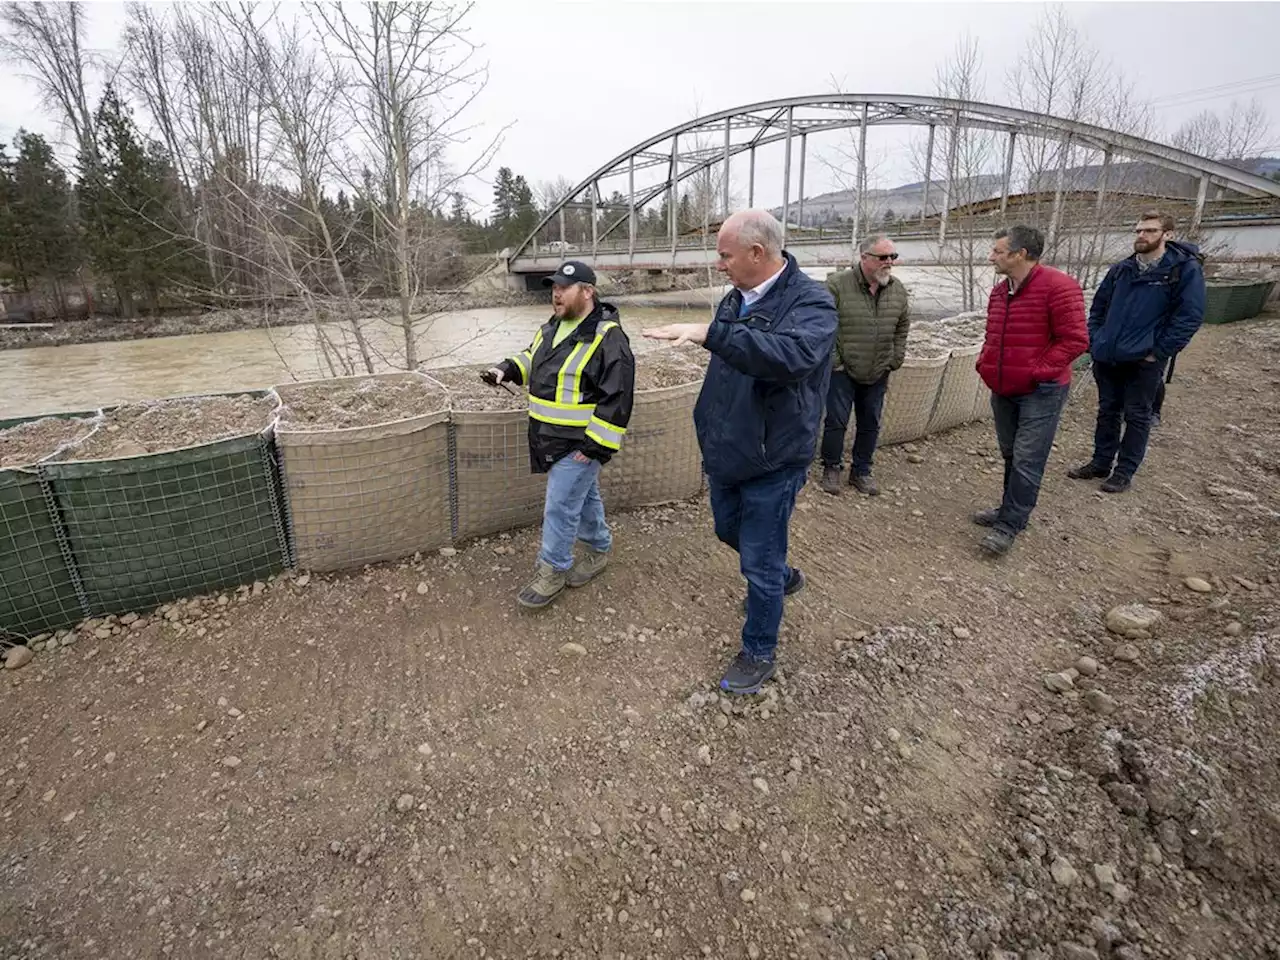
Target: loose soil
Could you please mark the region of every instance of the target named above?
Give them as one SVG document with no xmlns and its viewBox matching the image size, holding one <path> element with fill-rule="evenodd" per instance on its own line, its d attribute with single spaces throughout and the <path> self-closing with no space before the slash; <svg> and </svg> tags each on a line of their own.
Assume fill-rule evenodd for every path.
<svg viewBox="0 0 1280 960">
<path fill-rule="evenodd" d="M 270 423 L 274 414 L 275 400 L 269 397 L 256 398 L 243 396 L 188 398 L 152 401 L 122 406 L 104 414 L 102 426 L 81 444 L 67 448 L 56 458 L 61 461 L 105 459 L 146 455 L 257 433 Z"/>
<path fill-rule="evenodd" d="M 405 376 L 401 378 L 367 378 L 351 381 L 332 381 L 289 386 L 281 389 L 282 404 L 279 421 L 282 428 L 295 431 L 309 431 L 377 425 L 447 410 L 448 396 L 446 392 L 423 378 Z"/>
<path fill-rule="evenodd" d="M 89 623 L 3 679 L 0 941 L 22 958 L 177 957 L 383 958 L 458 957 L 1091 960 L 1275 958 L 1280 942 L 1280 689 L 1277 685 L 1280 539 L 1280 320 L 1202 329 L 1180 361 L 1148 459 L 1129 494 L 1109 497 L 1064 473 L 1090 453 L 1094 391 L 1087 387 L 1068 408 L 1032 525 L 1003 561 L 982 559 L 968 514 L 997 497 L 1003 467 L 988 423 L 878 453 L 882 497 L 826 496 L 811 482 L 799 496 L 790 553 L 810 582 L 785 608 L 778 679 L 758 698 L 722 700 L 713 683 L 736 647 L 743 587 L 736 556 L 715 539 L 705 501 L 614 516 L 615 558 L 602 577 L 531 616 L 514 605 L 536 555 L 536 529 L 344 575 L 300 576 L 179 604 L 136 620 Z M 1135 601 L 1162 614 L 1149 639 L 1126 640 L 1106 632 L 1105 611 Z M 1046 673 L 1078 669 L 1062 694 L 1045 688 Z"/>
<path fill-rule="evenodd" d="M 437 368 L 424 371 L 427 375 L 443 384 L 450 392 L 453 409 L 466 411 L 527 410 L 527 399 L 521 387 L 514 394 L 504 386 L 492 387 L 480 380 L 480 376 L 490 365 L 483 364 Z M 705 374 L 705 361 L 700 363 L 697 354 L 706 354 L 703 349 L 681 348 L 680 350 L 664 349 L 643 352 L 636 356 L 636 374 L 635 387 L 637 391 L 665 388 L 700 381 Z"/>
<path fill-rule="evenodd" d="M 32 465 L 56 452 L 58 448 L 84 437 L 93 429 L 93 420 L 81 418 L 62 418 L 49 417 L 17 425 L 5 430 L 0 430 L 0 469 Z"/>
</svg>

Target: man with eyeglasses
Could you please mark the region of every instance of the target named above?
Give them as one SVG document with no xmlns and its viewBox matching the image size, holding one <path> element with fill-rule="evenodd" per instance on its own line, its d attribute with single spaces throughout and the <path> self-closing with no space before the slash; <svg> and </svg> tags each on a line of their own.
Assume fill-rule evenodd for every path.
<svg viewBox="0 0 1280 960">
<path fill-rule="evenodd" d="M 899 256 L 892 241 L 883 235 L 870 236 L 859 245 L 859 262 L 851 269 L 835 273 L 826 280 L 837 306 L 838 330 L 834 352 L 834 367 L 828 387 L 821 455 L 823 470 L 821 488 L 828 494 L 839 496 L 846 434 L 851 412 L 856 420 L 848 484 L 867 497 L 880 494 L 871 470 L 890 373 L 902 366 L 905 359 L 910 320 L 909 296 L 903 284 L 892 276 L 892 268 Z"/>
<path fill-rule="evenodd" d="M 1202 323 L 1205 304 L 1205 283 L 1200 252 L 1194 244 L 1172 240 L 1175 222 L 1171 216 L 1155 209 L 1143 214 L 1135 228 L 1134 254 L 1111 267 L 1094 296 L 1088 322 L 1093 372 L 1099 399 L 1092 460 L 1068 471 L 1071 479 L 1102 479 L 1101 491 L 1113 494 L 1126 492 L 1145 455 L 1166 365 L 1188 344 Z"/>
</svg>

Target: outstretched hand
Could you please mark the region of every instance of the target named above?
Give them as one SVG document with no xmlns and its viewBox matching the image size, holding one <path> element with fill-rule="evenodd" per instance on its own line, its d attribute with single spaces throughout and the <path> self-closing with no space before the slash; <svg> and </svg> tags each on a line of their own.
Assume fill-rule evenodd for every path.
<svg viewBox="0 0 1280 960">
<path fill-rule="evenodd" d="M 677 323 L 654 328 L 647 328 L 642 331 L 642 336 L 649 339 L 674 341 L 675 347 L 690 343 L 704 345 L 709 327 L 709 323 Z"/>
<path fill-rule="evenodd" d="M 505 376 L 505 371 L 497 366 L 481 372 L 480 379 L 491 386 L 496 387 L 503 383 Z"/>
</svg>

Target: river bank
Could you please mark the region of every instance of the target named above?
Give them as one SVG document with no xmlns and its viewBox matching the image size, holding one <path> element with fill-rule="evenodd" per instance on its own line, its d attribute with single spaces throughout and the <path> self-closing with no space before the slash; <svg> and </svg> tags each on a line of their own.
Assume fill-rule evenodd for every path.
<svg viewBox="0 0 1280 960">
<path fill-rule="evenodd" d="M 101 342 L 109 342 L 287 327 L 313 323 L 312 314 L 301 305 L 289 304 L 284 306 L 223 309 L 160 317 L 142 317 L 130 320 L 102 316 L 80 321 L 68 321 L 0 329 L 0 350 Z M 530 306 L 545 301 L 540 295 L 501 290 L 485 290 L 474 292 L 449 292 L 420 300 L 415 306 L 421 314 L 468 311 L 488 308 Z M 359 301 L 359 317 L 398 318 L 398 303 L 390 299 Z M 323 321 L 336 322 L 349 318 L 339 309 L 329 309 L 322 314 Z"/>
</svg>

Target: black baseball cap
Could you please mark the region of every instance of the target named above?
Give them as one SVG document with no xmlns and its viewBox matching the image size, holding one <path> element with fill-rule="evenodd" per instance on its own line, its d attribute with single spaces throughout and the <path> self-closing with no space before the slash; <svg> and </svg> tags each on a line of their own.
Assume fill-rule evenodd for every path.
<svg viewBox="0 0 1280 960">
<path fill-rule="evenodd" d="M 563 263 L 552 276 L 543 278 L 542 283 L 543 287 L 558 286 L 567 286 L 577 283 L 596 284 L 596 275 L 593 269 L 584 262 L 574 260 Z"/>
</svg>

